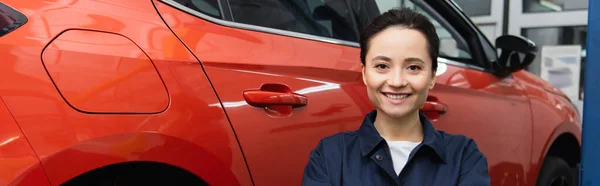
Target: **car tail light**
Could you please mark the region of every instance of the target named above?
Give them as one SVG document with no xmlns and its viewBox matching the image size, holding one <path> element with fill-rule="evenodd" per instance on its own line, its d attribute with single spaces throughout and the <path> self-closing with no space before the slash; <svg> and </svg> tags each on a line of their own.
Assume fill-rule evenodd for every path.
<svg viewBox="0 0 600 186">
<path fill-rule="evenodd" d="M 23 14 L 12 8 L 0 2 L 0 37 L 5 35 L 25 24 L 27 21 L 27 17 Z"/>
</svg>

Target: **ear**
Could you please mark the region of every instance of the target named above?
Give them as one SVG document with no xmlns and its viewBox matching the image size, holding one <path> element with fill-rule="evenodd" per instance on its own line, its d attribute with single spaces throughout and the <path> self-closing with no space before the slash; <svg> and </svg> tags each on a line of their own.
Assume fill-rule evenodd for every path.
<svg viewBox="0 0 600 186">
<path fill-rule="evenodd" d="M 365 65 L 361 63 L 362 71 L 361 69 L 362 75 L 362 79 L 364 84 L 367 85 L 366 76 L 365 77 L 366 70 Z"/>
<path fill-rule="evenodd" d="M 429 85 L 429 89 L 433 89 L 435 85 L 436 81 L 436 77 L 437 77 L 436 73 L 437 69 L 433 71 L 432 77 L 431 81 Z"/>
</svg>

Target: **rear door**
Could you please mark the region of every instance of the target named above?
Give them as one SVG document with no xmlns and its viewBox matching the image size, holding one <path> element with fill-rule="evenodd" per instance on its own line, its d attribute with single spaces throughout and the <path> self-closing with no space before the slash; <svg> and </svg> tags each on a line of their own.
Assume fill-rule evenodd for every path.
<svg viewBox="0 0 600 186">
<path fill-rule="evenodd" d="M 527 174 L 531 173 L 530 160 L 532 134 L 531 111 L 528 98 L 522 86 L 512 77 L 499 77 L 489 72 L 489 66 L 497 60 L 494 49 L 483 35 L 475 27 L 470 27 L 468 22 L 462 18 L 457 9 L 446 1 L 428 0 L 400 0 L 397 5 L 391 5 L 379 4 L 379 10 L 382 12 L 394 6 L 404 6 L 418 11 L 429 17 L 435 25 L 440 41 L 440 55 L 435 88 L 430 93 L 428 98 L 431 105 L 437 105 L 443 112 L 426 112 L 436 128 L 451 133 L 462 134 L 474 139 L 480 149 L 488 159 L 489 171 L 494 186 L 505 185 L 528 185 L 533 184 L 535 180 L 525 180 Z"/>
<path fill-rule="evenodd" d="M 221 102 L 211 106 L 224 108 L 237 136 L 255 185 L 292 185 L 301 183 L 303 169 L 310 152 L 321 138 L 335 133 L 357 129 L 366 113 L 373 109 L 368 99 L 361 78 L 360 50 L 357 43 L 358 31 L 376 15 L 394 6 L 412 7 L 430 16 L 438 27 L 438 33 L 442 41 L 440 63 L 437 75 L 437 84 L 423 109 L 438 129 L 466 135 L 475 139 L 481 149 L 488 157 L 494 185 L 512 185 L 523 182 L 524 174 L 529 171 L 529 157 L 531 128 L 528 101 L 520 86 L 511 78 L 499 78 L 486 72 L 486 64 L 494 60 L 495 53 L 488 43 L 488 52 L 484 51 L 480 35 L 463 23 L 447 17 L 455 15 L 448 5 L 441 6 L 441 1 L 414 3 L 409 1 L 273 0 L 250 1 L 240 0 L 161 0 L 156 7 L 169 26 L 200 60 Z"/>
<path fill-rule="evenodd" d="M 237 0 L 222 1 L 180 0 L 166 0 L 157 4 L 158 10 L 172 29 L 200 60 L 221 102 L 211 104 L 216 107 L 224 107 L 240 143 L 255 185 L 298 185 L 301 181 L 303 173 L 310 152 L 321 138 L 338 132 L 356 130 L 362 121 L 364 115 L 372 109 L 368 100 L 361 76 L 361 67 L 357 42 L 358 33 L 348 5 L 345 0 L 333 0 L 324 2 L 320 0 L 263 0 L 259 1 Z"/>
</svg>

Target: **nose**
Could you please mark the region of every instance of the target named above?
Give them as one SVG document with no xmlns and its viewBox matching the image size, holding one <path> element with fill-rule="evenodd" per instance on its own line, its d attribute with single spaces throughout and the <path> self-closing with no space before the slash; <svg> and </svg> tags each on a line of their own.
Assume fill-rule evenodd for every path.
<svg viewBox="0 0 600 186">
<path fill-rule="evenodd" d="M 389 75 L 388 77 L 387 84 L 392 87 L 401 87 L 406 86 L 407 82 L 403 75 L 402 70 L 393 70 Z"/>
</svg>

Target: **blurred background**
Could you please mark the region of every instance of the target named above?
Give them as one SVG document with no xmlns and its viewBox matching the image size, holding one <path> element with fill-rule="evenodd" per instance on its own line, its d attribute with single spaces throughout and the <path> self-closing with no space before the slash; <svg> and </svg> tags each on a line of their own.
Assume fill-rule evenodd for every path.
<svg viewBox="0 0 600 186">
<path fill-rule="evenodd" d="M 586 51 L 588 8 L 588 0 L 454 0 L 470 17 L 486 35 L 492 44 L 497 37 L 505 34 L 518 35 L 528 38 L 537 44 L 539 48 L 538 56 L 527 70 L 541 77 L 562 90 L 570 97 L 574 105 L 583 113 L 583 98 Z"/>
</svg>

